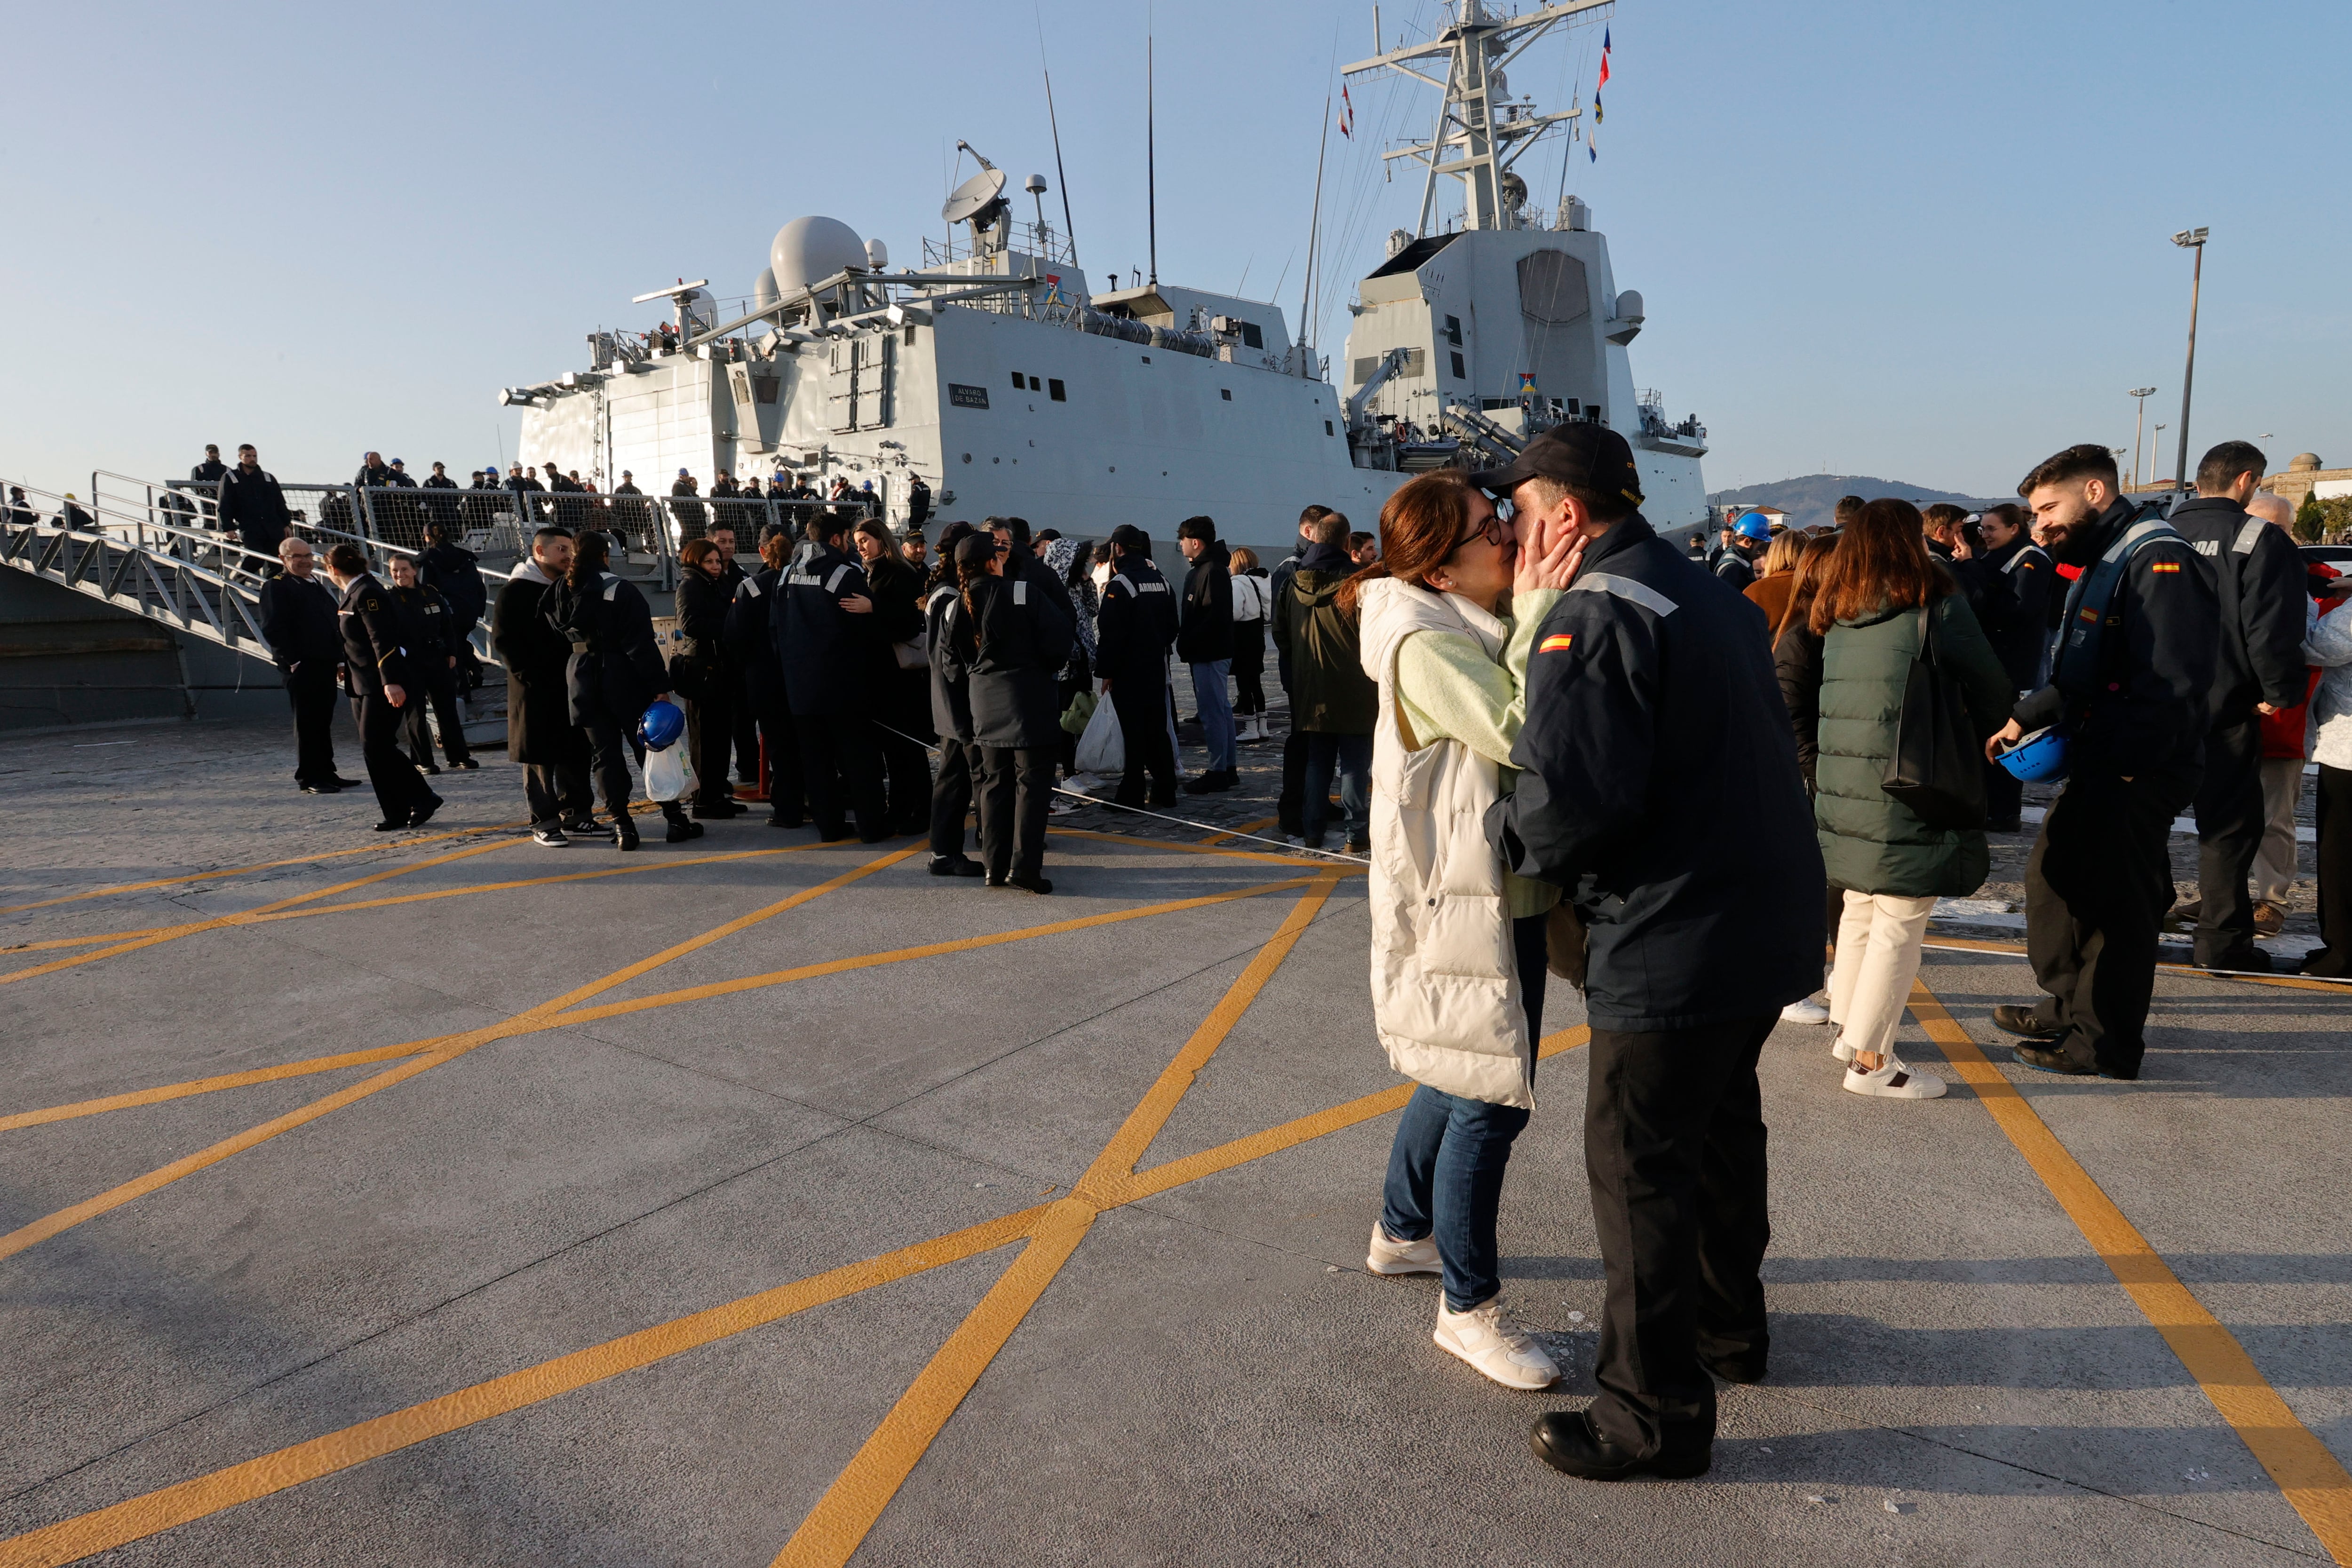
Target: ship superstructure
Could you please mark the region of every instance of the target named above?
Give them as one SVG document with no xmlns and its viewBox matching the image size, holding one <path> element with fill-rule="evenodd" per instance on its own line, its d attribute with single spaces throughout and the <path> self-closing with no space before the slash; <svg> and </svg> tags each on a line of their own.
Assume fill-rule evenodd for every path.
<svg viewBox="0 0 2352 1568">
<path fill-rule="evenodd" d="M 1275 304 L 1150 280 L 1097 291 L 1037 202 L 1034 222 L 1018 221 L 1004 173 L 967 147 L 980 168 L 948 201 L 949 243 L 926 242 L 922 267 L 889 271 L 887 247 L 825 216 L 786 223 L 741 309 L 722 310 L 702 283 L 664 289 L 675 319 L 648 334 L 593 333 L 587 368 L 499 394 L 525 410 L 522 458 L 577 470 L 608 493 L 625 470 L 646 491 L 666 490 L 676 471 L 763 479 L 780 470 L 819 484 L 844 476 L 902 517 L 911 479 L 922 476 L 942 517 L 1015 514 L 1069 533 L 1096 537 L 1128 520 L 1165 534 L 1183 517 L 1208 514 L 1233 541 L 1288 545 L 1300 507 L 1319 501 L 1370 525 L 1388 495 L 1416 470 L 1503 461 L 1530 434 L 1565 419 L 1597 419 L 1625 433 L 1640 455 L 1655 522 L 1696 522 L 1705 515 L 1697 421 L 1668 424 L 1655 399 L 1635 392 L 1625 346 L 1643 325 L 1640 296 L 1615 288 L 1604 240 L 1572 197 L 1546 223 L 1531 213 L 1513 161 L 1576 112 L 1544 114 L 1508 95 L 1503 67 L 1537 37 L 1611 0 L 1583 0 L 1496 22 L 1477 0 L 1459 0 L 1459 16 L 1437 37 L 1348 68 L 1426 74 L 1444 61 L 1444 101 L 1434 135 L 1395 154 L 1427 165 L 1420 232 L 1393 234 L 1389 258 L 1360 283 L 1339 378 Z M 1458 220 L 1432 227 L 1437 175 L 1459 179 L 1465 202 Z M 1046 182 L 1033 174 L 1022 189 L 1037 199 Z"/>
</svg>

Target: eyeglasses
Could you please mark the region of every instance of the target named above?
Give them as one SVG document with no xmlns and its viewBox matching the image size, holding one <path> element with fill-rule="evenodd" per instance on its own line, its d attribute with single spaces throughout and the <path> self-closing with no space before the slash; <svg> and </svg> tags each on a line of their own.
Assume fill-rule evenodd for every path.
<svg viewBox="0 0 2352 1568">
<path fill-rule="evenodd" d="M 1481 525 L 1467 531 L 1458 538 L 1452 553 L 1457 552 L 1475 539 L 1483 539 L 1499 548 L 1507 542 L 1508 524 L 1499 510 L 1490 514 Z"/>
</svg>

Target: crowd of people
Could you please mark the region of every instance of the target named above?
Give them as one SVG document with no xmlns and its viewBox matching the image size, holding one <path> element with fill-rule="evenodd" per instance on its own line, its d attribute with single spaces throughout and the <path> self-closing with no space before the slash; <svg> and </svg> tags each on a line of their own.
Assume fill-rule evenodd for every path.
<svg viewBox="0 0 2352 1568">
<path fill-rule="evenodd" d="M 661 807 L 672 842 L 748 810 L 735 782 L 764 782 L 770 825 L 840 840 L 928 834 L 930 873 L 1044 894 L 1050 797 L 1074 767 L 1073 718 L 1108 702 L 1125 753 L 1113 802 L 1160 812 L 1179 807 L 1174 664 L 1186 665 L 1203 755 L 1182 791 L 1233 789 L 1240 745 L 1268 741 L 1265 648 L 1286 700 L 1278 831 L 1299 846 L 1339 848 L 1369 860 L 1374 1022 L 1391 1065 L 1417 1083 L 1391 1145 L 1368 1268 L 1441 1277 L 1435 1343 L 1504 1385 L 1543 1388 L 1559 1368 L 1503 1303 L 1496 1227 L 1511 1145 L 1528 1121 L 1549 977 L 1580 988 L 1589 1022 L 1586 1157 L 1608 1288 L 1592 1403 L 1538 1421 L 1533 1447 L 1554 1468 L 1589 1479 L 1696 1475 L 1709 1463 L 1716 1383 L 1765 1377 L 1771 1343 L 1758 1272 L 1769 1233 L 1758 1054 L 1780 1023 L 1828 1024 L 1846 1091 L 1908 1102 L 1945 1092 L 1895 1048 L 1935 901 L 1984 883 L 1991 834 L 2022 828 L 2021 776 L 2064 779 L 2025 867 L 2028 956 L 2042 996 L 1993 1011 L 2029 1068 L 2128 1081 L 2140 1074 L 2162 921 L 2176 901 L 2168 842 L 2176 813 L 2194 810 L 2200 844 L 2193 958 L 2211 970 L 2260 971 L 2293 861 L 2305 722 L 2317 735 L 2321 946 L 2305 971 L 2352 977 L 2352 622 L 2328 568 L 2306 565 L 2262 485 L 2264 455 L 2241 441 L 2206 454 L 2195 497 L 2164 509 L 2126 497 L 2105 447 L 2062 450 L 1984 512 L 1848 497 L 1825 528 L 1776 530 L 1752 513 L 1686 551 L 1649 527 L 1631 448 L 1606 427 L 1581 423 L 1538 436 L 1507 469 L 1421 475 L 1389 498 L 1373 538 L 1320 505 L 1301 514 L 1296 548 L 1268 570 L 1199 516 L 1176 527 L 1181 580 L 1132 523 L 1094 545 L 1004 517 L 925 532 L 820 507 L 763 535 L 749 573 L 723 526 L 685 547 L 673 652 L 601 532 L 545 519 L 489 613 L 537 841 L 553 846 L 590 833 L 634 851 L 631 761 L 645 762 L 644 715 L 666 699 L 684 706 L 696 790 Z M 340 788 L 315 716 L 346 670 L 385 830 L 425 821 L 440 805 L 400 737 L 453 684 L 468 603 L 404 561 L 387 586 L 348 543 L 326 553 L 336 598 L 314 582 L 310 545 L 289 536 L 268 605 L 296 715 L 304 788 Z"/>
</svg>

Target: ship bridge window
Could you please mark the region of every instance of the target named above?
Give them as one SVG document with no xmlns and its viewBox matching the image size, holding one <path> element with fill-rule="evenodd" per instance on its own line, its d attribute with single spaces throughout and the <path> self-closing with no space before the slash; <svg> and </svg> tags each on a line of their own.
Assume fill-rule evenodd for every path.
<svg viewBox="0 0 2352 1568">
<path fill-rule="evenodd" d="M 1264 345 L 1262 329 L 1257 324 L 1244 320 L 1241 324 L 1241 332 L 1244 344 L 1250 349 L 1262 349 Z"/>
<path fill-rule="evenodd" d="M 1463 353 L 1454 350 L 1450 355 L 1452 375 L 1455 380 L 1467 380 Z"/>
<path fill-rule="evenodd" d="M 1051 401 L 1067 402 L 1065 382 L 1059 379 L 1049 379 L 1047 382 L 1048 394 Z"/>
<path fill-rule="evenodd" d="M 1232 393 L 1230 389 L 1220 389 L 1222 401 L 1232 402 Z"/>
<path fill-rule="evenodd" d="M 1461 323 L 1458 317 L 1448 315 L 1444 318 L 1445 323 L 1444 336 L 1449 343 L 1458 346 L 1463 342 Z"/>
<path fill-rule="evenodd" d="M 1026 391 L 1026 381 L 1023 372 L 1013 371 L 1011 377 L 1013 388 L 1017 391 Z"/>
</svg>

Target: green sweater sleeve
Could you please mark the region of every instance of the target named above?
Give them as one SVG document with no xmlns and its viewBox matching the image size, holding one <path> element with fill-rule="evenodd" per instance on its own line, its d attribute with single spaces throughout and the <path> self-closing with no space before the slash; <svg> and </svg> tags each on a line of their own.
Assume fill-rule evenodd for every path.
<svg viewBox="0 0 2352 1568">
<path fill-rule="evenodd" d="M 1424 746 L 1437 739 L 1452 739 L 1507 768 L 1525 717 L 1526 669 L 1535 633 L 1559 594 L 1547 589 L 1522 596 L 1499 664 L 1487 658 L 1481 645 L 1467 633 L 1419 632 L 1406 638 L 1397 653 L 1397 699 L 1416 742 Z"/>
</svg>

